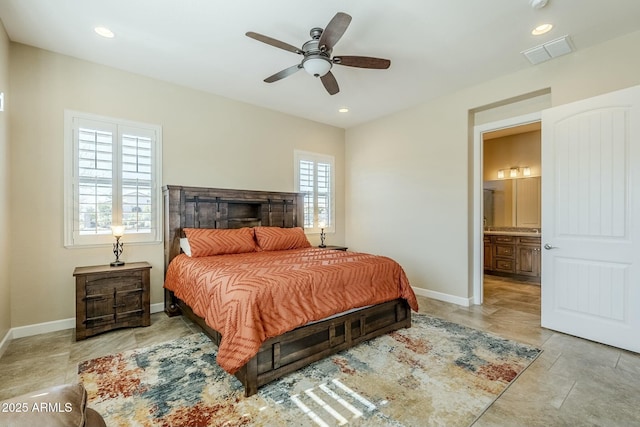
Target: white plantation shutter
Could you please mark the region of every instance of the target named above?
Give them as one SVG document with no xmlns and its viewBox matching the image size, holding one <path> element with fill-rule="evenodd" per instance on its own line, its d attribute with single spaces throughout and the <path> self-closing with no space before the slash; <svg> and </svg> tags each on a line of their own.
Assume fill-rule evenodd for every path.
<svg viewBox="0 0 640 427">
<path fill-rule="evenodd" d="M 153 175 L 152 138 L 147 136 L 141 136 L 139 131 L 138 135 L 125 133 L 122 137 L 122 218 L 121 222 L 125 227 L 125 233 L 150 233 L 152 228 L 153 194 Z"/>
<path fill-rule="evenodd" d="M 112 130 L 99 129 L 99 125 L 87 127 L 81 126 L 78 128 L 77 159 L 78 166 L 76 190 L 78 207 L 77 218 L 78 225 L 77 230 L 80 235 L 101 234 L 111 234 L 111 229 L 113 205 L 113 134 Z"/>
<path fill-rule="evenodd" d="M 297 191 L 305 193 L 304 198 L 304 229 L 314 228 L 314 190 L 315 186 L 314 173 L 314 162 L 306 160 L 301 160 L 298 162 L 299 172 L 299 178 L 298 183 L 299 187 Z"/>
<path fill-rule="evenodd" d="M 316 197 L 317 215 L 318 223 L 322 223 L 326 224 L 326 228 L 332 228 L 333 224 L 332 217 L 330 214 L 332 207 L 331 198 L 332 164 L 320 161 L 316 163 Z"/>
<path fill-rule="evenodd" d="M 296 150 L 294 154 L 295 160 L 296 179 L 297 191 L 304 193 L 304 228 L 308 231 L 319 231 L 320 224 L 324 223 L 325 227 L 325 231 L 334 231 L 334 214 L 333 203 L 334 181 L 333 173 L 334 165 L 334 157 L 325 155 L 301 151 Z"/>
<path fill-rule="evenodd" d="M 145 125 L 69 111 L 65 111 L 65 200 L 65 246 L 88 245 L 112 243 L 111 225 L 125 225 L 125 242 L 160 242 L 161 216 L 160 206 L 161 198 L 161 128 L 153 125 Z"/>
</svg>

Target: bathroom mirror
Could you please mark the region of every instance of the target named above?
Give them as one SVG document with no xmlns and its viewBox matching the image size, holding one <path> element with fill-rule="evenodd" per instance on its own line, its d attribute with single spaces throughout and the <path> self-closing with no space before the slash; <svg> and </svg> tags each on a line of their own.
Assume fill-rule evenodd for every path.
<svg viewBox="0 0 640 427">
<path fill-rule="evenodd" d="M 484 225 L 490 227 L 522 227 L 539 228 L 541 224 L 540 177 L 531 177 L 527 178 L 507 179 L 484 181 L 483 189 L 484 217 Z"/>
</svg>

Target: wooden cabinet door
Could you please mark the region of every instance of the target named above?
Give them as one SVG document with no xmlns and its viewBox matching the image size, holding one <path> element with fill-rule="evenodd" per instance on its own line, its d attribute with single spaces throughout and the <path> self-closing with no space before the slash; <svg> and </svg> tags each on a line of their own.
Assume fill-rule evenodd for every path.
<svg viewBox="0 0 640 427">
<path fill-rule="evenodd" d="M 539 274 L 539 268 L 540 264 L 539 257 L 539 248 L 535 246 L 518 246 L 516 256 L 516 274 L 537 277 Z"/>
<path fill-rule="evenodd" d="M 116 323 L 120 323 L 125 321 L 132 316 L 139 317 L 143 312 L 143 303 L 142 299 L 143 293 L 142 283 L 138 282 L 137 284 L 124 288 L 114 288 L 115 298 L 115 302 L 114 306 Z M 133 321 L 137 321 L 134 317 Z"/>
<path fill-rule="evenodd" d="M 494 269 L 493 262 L 492 251 L 492 247 L 491 242 L 489 238 L 485 238 L 484 241 L 484 270 L 486 271 L 490 271 Z"/>
<path fill-rule="evenodd" d="M 114 323 L 114 298 L 113 287 L 109 279 L 98 278 L 97 280 L 86 280 L 86 294 L 85 301 L 86 307 L 84 311 L 86 316 L 85 323 L 85 328 L 94 328 Z"/>
</svg>

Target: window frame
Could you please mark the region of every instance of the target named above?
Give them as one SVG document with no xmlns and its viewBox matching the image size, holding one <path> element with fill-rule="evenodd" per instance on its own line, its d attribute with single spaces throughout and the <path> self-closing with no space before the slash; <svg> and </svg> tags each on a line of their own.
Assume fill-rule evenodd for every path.
<svg viewBox="0 0 640 427">
<path fill-rule="evenodd" d="M 294 173 L 295 187 L 297 192 L 302 192 L 300 188 L 300 161 L 306 161 L 313 162 L 314 166 L 314 195 L 317 196 L 318 172 L 317 163 L 328 163 L 330 166 L 329 181 L 330 179 L 329 192 L 329 224 L 323 228 L 325 233 L 335 233 L 335 183 L 336 179 L 335 162 L 335 157 L 331 155 L 300 150 L 294 150 Z M 320 233 L 321 230 L 319 226 L 317 197 L 314 197 L 313 206 L 314 211 L 313 216 L 313 227 L 308 227 L 304 226 L 304 216 L 303 219 L 303 225 L 306 233 Z"/>
<path fill-rule="evenodd" d="M 79 234 L 79 201 L 77 197 L 79 157 L 78 129 L 81 122 L 86 121 L 94 122 L 96 128 L 107 129 L 113 134 L 112 168 L 114 175 L 112 179 L 112 220 L 114 224 L 119 224 L 123 215 L 122 208 L 122 190 L 126 181 L 123 177 L 122 133 L 133 133 L 137 136 L 151 137 L 151 231 L 147 233 L 125 233 L 122 241 L 126 243 L 142 244 L 151 243 L 157 244 L 162 242 L 163 233 L 162 212 L 162 126 L 139 122 L 64 109 L 64 246 L 68 248 L 113 245 L 114 239 L 111 233 L 84 235 Z"/>
</svg>

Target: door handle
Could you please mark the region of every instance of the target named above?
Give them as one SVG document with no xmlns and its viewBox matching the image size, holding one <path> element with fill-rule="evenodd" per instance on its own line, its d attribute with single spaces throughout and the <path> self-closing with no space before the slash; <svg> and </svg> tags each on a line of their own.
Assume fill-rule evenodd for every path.
<svg viewBox="0 0 640 427">
<path fill-rule="evenodd" d="M 558 248 L 556 247 L 551 245 L 547 243 L 547 244 L 544 245 L 544 249 L 549 250 Z"/>
</svg>

